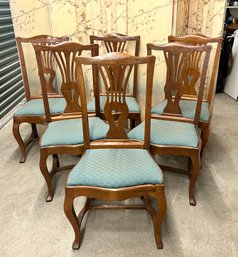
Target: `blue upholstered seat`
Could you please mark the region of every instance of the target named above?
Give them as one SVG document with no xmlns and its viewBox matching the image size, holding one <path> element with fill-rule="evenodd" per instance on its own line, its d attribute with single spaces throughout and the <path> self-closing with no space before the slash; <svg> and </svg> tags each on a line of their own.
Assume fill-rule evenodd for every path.
<svg viewBox="0 0 238 257">
<path fill-rule="evenodd" d="M 82 119 L 81 118 L 77 119 L 73 119 L 50 122 L 48 126 L 41 139 L 41 147 L 44 147 L 54 145 L 74 145 L 83 143 L 83 138 Z M 103 121 L 97 117 L 89 117 L 89 127 L 90 137 L 91 141 L 100 139 L 105 138 L 107 132 L 110 127 Z"/>
<path fill-rule="evenodd" d="M 182 112 L 183 116 L 187 118 L 194 118 L 196 105 L 197 103 L 196 101 L 188 100 L 182 100 L 180 101 L 180 105 Z M 202 105 L 200 117 L 200 120 L 204 121 L 208 121 L 210 114 L 208 107 L 208 103 L 204 102 L 203 101 Z M 155 114 L 159 114 L 163 113 L 163 111 L 167 103 L 167 100 L 164 101 L 156 105 L 152 108 L 151 112 Z"/>
<path fill-rule="evenodd" d="M 128 106 L 129 110 L 129 112 L 134 112 L 139 113 L 140 111 L 140 109 L 138 103 L 137 103 L 135 98 L 130 96 L 127 96 L 126 98 L 126 102 Z M 88 111 L 93 112 L 95 112 L 95 99 L 94 99 L 88 103 L 87 107 Z M 106 96 L 100 96 L 100 108 L 103 113 L 105 103 L 106 101 Z"/>
<path fill-rule="evenodd" d="M 15 115 L 17 116 L 24 115 L 36 116 L 37 115 L 44 115 L 45 113 L 43 99 L 34 99 L 27 102 L 17 111 Z M 64 109 L 65 109 L 66 103 L 64 98 L 49 98 L 49 102 L 50 110 L 51 114 L 63 113 Z"/>
<path fill-rule="evenodd" d="M 67 186 L 91 186 L 107 188 L 119 188 L 147 184 L 163 184 L 163 176 L 162 171 L 146 150 L 142 149 L 92 149 L 86 151 L 77 165 L 73 169 L 69 175 L 67 183 Z"/>
<path fill-rule="evenodd" d="M 152 119 L 151 122 L 151 136 L 150 140 L 151 144 L 166 145 L 186 146 L 191 147 L 198 147 L 198 138 L 194 124 L 182 122 L 169 121 Z M 144 122 L 138 126 L 131 130 L 128 134 L 128 138 L 135 139 L 143 141 L 144 137 Z"/>
</svg>

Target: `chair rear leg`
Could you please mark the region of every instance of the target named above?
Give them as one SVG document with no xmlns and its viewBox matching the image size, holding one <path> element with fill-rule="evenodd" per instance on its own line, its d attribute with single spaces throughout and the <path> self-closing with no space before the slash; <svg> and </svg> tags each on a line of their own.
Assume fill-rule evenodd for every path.
<svg viewBox="0 0 238 257">
<path fill-rule="evenodd" d="M 161 185 L 156 188 L 155 198 L 158 206 L 157 209 L 152 217 L 154 228 L 154 235 L 156 243 L 158 249 L 163 249 L 163 243 L 160 236 L 160 228 L 165 216 L 167 208 L 166 198 L 165 197 L 164 191 L 164 187 L 165 186 Z"/>
<path fill-rule="evenodd" d="M 141 119 L 140 115 L 136 115 L 138 116 L 135 116 L 135 118 L 131 118 L 130 121 L 130 129 L 132 129 L 139 125 L 141 123 Z"/>
<path fill-rule="evenodd" d="M 39 138 L 36 124 L 35 123 L 31 123 L 32 131 L 33 140 L 38 140 Z"/>
<path fill-rule="evenodd" d="M 130 129 L 131 129 L 135 128 L 136 124 L 136 120 L 131 118 L 130 121 Z"/>
<path fill-rule="evenodd" d="M 191 157 L 192 163 L 192 167 L 191 172 L 189 178 L 190 179 L 189 186 L 189 201 L 190 205 L 195 206 L 196 206 L 196 200 L 194 196 L 194 189 L 196 181 L 198 177 L 201 165 L 200 157 L 200 153 L 198 153 L 198 155 L 192 158 Z"/>
<path fill-rule="evenodd" d="M 203 154 L 206 146 L 207 145 L 210 133 L 210 127 L 209 123 L 203 128 L 202 129 L 201 135 L 202 145 L 201 152 L 200 156 L 202 157 Z"/>
<path fill-rule="evenodd" d="M 148 211 L 152 218 L 152 220 L 156 212 L 155 211 L 153 207 L 149 196 L 144 196 L 142 197 L 141 198 L 144 203 L 146 210 Z"/>
</svg>

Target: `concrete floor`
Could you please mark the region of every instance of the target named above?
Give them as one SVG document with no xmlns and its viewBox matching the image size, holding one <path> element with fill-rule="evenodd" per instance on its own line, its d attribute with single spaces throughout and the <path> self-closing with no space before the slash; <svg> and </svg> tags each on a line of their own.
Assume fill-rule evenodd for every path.
<svg viewBox="0 0 238 257">
<path fill-rule="evenodd" d="M 211 137 L 204 156 L 202 169 L 196 185 L 197 207 L 191 207 L 188 203 L 188 180 L 187 176 L 170 173 L 165 173 L 166 194 L 168 206 L 167 216 L 162 226 L 162 237 L 164 244 L 164 250 L 157 250 L 154 241 L 152 223 L 148 214 L 144 210 L 96 211 L 91 211 L 87 217 L 87 223 L 80 250 L 74 252 L 71 248 L 73 237 L 73 231 L 63 212 L 64 190 L 64 185 L 67 177 L 68 171 L 58 174 L 56 178 L 57 187 L 53 202 L 45 203 L 46 187 L 38 167 L 39 157 L 39 147 L 36 143 L 32 148 L 25 163 L 18 164 L 19 152 L 11 131 L 12 122 L 0 131 L 0 149 L 1 153 L 0 174 L 0 193 L 1 197 L 0 210 L 0 257 L 22 256 L 39 257 L 49 256 L 53 257 L 80 256 L 90 257 L 125 256 L 131 257 L 170 256 L 182 257 L 217 256 L 227 257 L 238 256 L 238 184 L 238 103 L 224 94 L 216 95 L 214 115 Z M 59 159 L 65 163 L 76 162 L 79 158 L 66 156 Z M 82 202 L 79 198 L 76 204 L 79 209 Z M 181 158 L 181 163 L 185 162 Z"/>
</svg>

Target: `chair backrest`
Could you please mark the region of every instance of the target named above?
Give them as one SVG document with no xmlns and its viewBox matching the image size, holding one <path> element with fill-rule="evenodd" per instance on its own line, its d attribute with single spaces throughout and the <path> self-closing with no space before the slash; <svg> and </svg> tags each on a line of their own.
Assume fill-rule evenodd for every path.
<svg viewBox="0 0 238 257">
<path fill-rule="evenodd" d="M 119 33 L 110 33 L 112 34 L 108 34 L 100 36 L 91 35 L 90 38 L 90 43 L 92 44 L 99 41 L 103 42 L 105 48 L 108 53 L 113 52 L 125 52 L 126 48 L 127 46 L 128 48 L 128 43 L 130 42 L 134 43 L 134 45 L 131 55 L 138 56 L 139 56 L 140 39 L 140 35 L 134 36 L 130 36 Z M 137 90 L 138 70 L 137 66 L 135 66 L 133 80 L 133 87 L 132 94 L 135 98 L 137 95 Z"/>
<path fill-rule="evenodd" d="M 214 96 L 215 92 L 215 87 L 218 69 L 219 60 L 223 38 L 221 37 L 208 37 L 201 34 L 196 34 L 192 35 L 187 35 L 178 37 L 176 36 L 169 36 L 168 39 L 169 42 L 178 42 L 185 43 L 193 45 L 210 45 L 215 49 L 215 53 L 214 58 L 210 58 L 210 62 L 212 65 L 211 61 L 213 60 L 212 70 L 211 73 L 210 82 L 208 86 L 208 92 L 205 100 L 209 103 L 213 103 Z M 189 86 L 188 82 L 184 87 L 184 94 L 189 94 L 196 95 L 196 91 L 194 88 L 195 84 L 195 77 L 194 80 Z"/>
<path fill-rule="evenodd" d="M 17 37 L 16 39 L 18 50 L 20 63 L 22 74 L 23 81 L 25 93 L 27 101 L 31 99 L 32 96 L 29 84 L 29 80 L 27 72 L 26 63 L 23 46 L 27 45 L 28 46 L 32 48 L 34 43 L 35 44 L 39 44 L 48 45 L 55 44 L 66 41 L 69 41 L 69 37 L 55 37 L 48 35 L 38 35 L 36 36 L 27 38 L 23 37 Z M 53 87 L 49 87 L 51 88 L 47 88 L 48 93 L 55 93 L 55 91 Z"/>
<path fill-rule="evenodd" d="M 52 120 L 60 119 L 75 118 L 81 116 L 80 93 L 77 86 L 76 79 L 76 69 L 75 58 L 83 53 L 87 55 L 96 56 L 98 55 L 98 44 L 87 45 L 83 45 L 78 43 L 65 42 L 60 44 L 48 46 L 44 45 L 34 45 L 37 61 L 39 75 L 41 83 L 43 98 L 45 107 L 46 121 L 49 122 Z M 51 71 L 53 66 L 59 70 L 60 71 L 61 85 L 58 86 L 58 90 L 64 98 L 66 103 L 66 105 L 63 115 L 51 116 L 50 112 L 48 95 L 46 91 L 48 84 L 54 83 L 49 75 L 49 70 Z M 57 66 L 55 67 L 54 64 L 56 62 Z M 92 76 L 94 81 L 95 76 Z M 94 69 L 91 71 L 94 72 Z"/>
<path fill-rule="evenodd" d="M 76 58 L 77 68 L 77 79 L 82 98 L 81 98 L 84 129 L 84 142 L 86 148 L 101 147 L 147 148 L 148 150 L 150 142 L 150 114 L 152 93 L 153 77 L 155 58 L 154 56 L 140 57 L 131 56 L 125 53 L 113 52 L 115 53 L 109 53 L 103 56 L 88 58 L 80 57 Z M 147 64 L 146 89 L 145 112 L 145 137 L 144 142 L 138 142 L 129 140 L 125 131 L 125 123 L 128 117 L 128 108 L 125 97 L 129 78 L 134 67 L 142 64 Z M 104 112 L 105 118 L 109 125 L 109 129 L 105 140 L 101 140 L 100 142 L 95 142 L 90 144 L 89 138 L 88 119 L 85 92 L 85 79 L 83 71 L 84 65 L 94 65 L 95 69 L 103 82 L 106 93 L 106 102 L 104 108 Z M 109 90 L 113 83 L 115 90 L 113 91 Z"/>
<path fill-rule="evenodd" d="M 167 69 L 166 80 L 164 88 L 165 95 L 165 99 L 167 102 L 162 114 L 163 115 L 155 115 L 159 118 L 172 119 L 182 119 L 185 121 L 191 122 L 197 125 L 199 121 L 200 114 L 205 81 L 206 77 L 206 72 L 208 68 L 208 64 L 212 47 L 207 45 L 203 46 L 196 46 L 188 45 L 177 43 L 169 43 L 163 45 L 147 44 L 147 51 L 148 55 L 151 55 L 152 50 L 157 51 L 163 51 L 164 56 Z M 180 106 L 180 101 L 184 93 L 184 89 L 185 85 L 193 83 L 198 83 L 197 102 L 196 110 L 194 118 L 190 119 L 184 118 Z"/>
</svg>

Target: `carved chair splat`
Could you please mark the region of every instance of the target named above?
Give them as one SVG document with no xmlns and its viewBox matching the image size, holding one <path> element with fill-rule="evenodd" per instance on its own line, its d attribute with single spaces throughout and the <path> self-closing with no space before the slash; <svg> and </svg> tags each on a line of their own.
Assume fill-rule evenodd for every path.
<svg viewBox="0 0 238 257">
<path fill-rule="evenodd" d="M 119 33 L 113 33 L 100 36 L 90 35 L 90 44 L 97 42 L 102 42 L 105 48 L 108 53 L 113 52 L 126 52 L 126 48 L 128 47 L 132 48 L 133 47 L 132 54 L 139 57 L 140 36 L 130 36 Z M 133 86 L 129 88 L 126 93 L 126 98 L 128 102 L 129 113 L 128 117 L 131 121 L 131 127 L 133 127 L 141 122 L 140 115 L 140 109 L 137 100 L 137 95 L 138 73 L 138 68 L 135 64 L 133 71 L 133 75 L 132 82 Z M 103 106 L 105 102 L 105 94 L 102 90 L 94 88 L 94 92 L 100 91 L 100 97 L 98 100 L 101 103 L 97 103 L 97 99 L 95 99 L 96 103 L 93 101 L 89 103 L 88 108 L 89 111 L 95 111 L 95 109 L 99 108 L 103 109 Z"/>
</svg>

